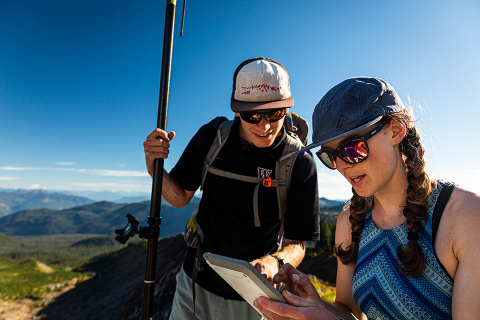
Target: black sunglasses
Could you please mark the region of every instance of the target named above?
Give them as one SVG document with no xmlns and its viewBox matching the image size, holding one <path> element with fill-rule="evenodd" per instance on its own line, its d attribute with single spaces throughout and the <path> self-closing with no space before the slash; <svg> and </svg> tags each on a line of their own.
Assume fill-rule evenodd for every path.
<svg viewBox="0 0 480 320">
<path fill-rule="evenodd" d="M 352 139 L 345 142 L 340 145 L 333 151 L 324 150 L 320 149 L 316 154 L 323 164 L 330 169 L 336 169 L 336 158 L 338 157 L 344 161 L 351 164 L 356 164 L 364 161 L 368 158 L 369 150 L 367 140 L 379 132 L 380 132 L 383 126 L 379 125 L 369 132 L 363 136 Z"/>
<path fill-rule="evenodd" d="M 284 109 L 277 109 L 267 112 L 260 113 L 254 112 L 242 112 L 241 111 L 240 116 L 244 121 L 253 124 L 259 124 L 264 117 L 269 123 L 277 122 L 285 116 L 286 110 Z"/>
</svg>

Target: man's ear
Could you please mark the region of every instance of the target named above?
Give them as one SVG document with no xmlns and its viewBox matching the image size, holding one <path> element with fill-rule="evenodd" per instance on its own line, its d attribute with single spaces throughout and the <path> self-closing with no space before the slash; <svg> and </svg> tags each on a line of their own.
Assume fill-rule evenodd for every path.
<svg viewBox="0 0 480 320">
<path fill-rule="evenodd" d="M 401 142 L 404 138 L 406 134 L 406 125 L 398 120 L 392 119 L 389 125 L 392 133 L 391 136 L 392 145 L 397 145 L 401 143 Z"/>
<path fill-rule="evenodd" d="M 240 117 L 240 113 L 236 112 L 235 111 L 235 116 L 238 117 Z"/>
</svg>

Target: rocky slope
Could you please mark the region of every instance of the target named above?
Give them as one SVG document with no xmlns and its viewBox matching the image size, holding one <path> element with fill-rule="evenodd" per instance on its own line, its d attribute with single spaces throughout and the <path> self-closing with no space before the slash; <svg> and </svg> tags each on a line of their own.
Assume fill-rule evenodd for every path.
<svg viewBox="0 0 480 320">
<path fill-rule="evenodd" d="M 98 320 L 109 320 L 114 319 L 118 320 L 141 319 L 146 253 L 144 245 L 132 245 L 111 255 L 104 256 L 90 263 L 86 268 L 97 272 L 96 276 L 91 279 L 79 284 L 73 289 L 57 297 L 54 301 L 34 315 L 41 319 L 62 320 L 66 319 L 75 320 L 93 319 Z M 160 239 L 158 246 L 154 308 L 153 313 L 153 319 L 168 319 L 175 289 L 175 277 L 181 266 L 187 249 L 182 233 L 172 237 Z"/>
</svg>

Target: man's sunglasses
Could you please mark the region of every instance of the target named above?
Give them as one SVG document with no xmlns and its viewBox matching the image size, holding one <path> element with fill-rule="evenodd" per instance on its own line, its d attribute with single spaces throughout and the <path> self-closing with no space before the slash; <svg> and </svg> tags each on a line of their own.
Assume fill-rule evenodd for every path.
<svg viewBox="0 0 480 320">
<path fill-rule="evenodd" d="M 250 112 L 242 112 L 241 111 L 240 116 L 244 121 L 253 124 L 259 124 L 264 117 L 269 123 L 272 123 L 278 121 L 284 117 L 287 110 L 283 109 L 276 109 L 271 111 L 262 113 Z"/>
<path fill-rule="evenodd" d="M 369 151 L 366 139 L 367 140 L 382 130 L 382 125 L 379 125 L 369 132 L 363 136 L 352 139 L 343 143 L 337 147 L 334 151 L 324 150 L 320 149 L 316 154 L 323 164 L 330 169 L 336 169 L 336 158 L 338 157 L 344 161 L 351 164 L 356 164 L 365 161 L 368 157 Z"/>
</svg>

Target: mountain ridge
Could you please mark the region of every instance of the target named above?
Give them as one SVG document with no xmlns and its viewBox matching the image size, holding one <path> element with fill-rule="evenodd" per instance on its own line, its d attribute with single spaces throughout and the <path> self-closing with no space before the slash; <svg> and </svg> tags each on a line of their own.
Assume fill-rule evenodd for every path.
<svg viewBox="0 0 480 320">
<path fill-rule="evenodd" d="M 0 232 L 10 236 L 21 235 L 40 235 L 74 233 L 80 233 L 105 234 L 113 232 L 116 228 L 123 228 L 127 222 L 126 215 L 130 214 L 135 216 L 140 225 L 144 225 L 150 213 L 150 200 L 132 203 L 117 203 L 103 200 L 94 203 L 91 199 L 68 196 L 57 193 L 50 193 L 43 190 L 26 190 L 4 191 L 0 189 L 0 211 L 4 203 L 15 203 L 30 207 L 37 205 L 40 208 L 29 208 L 4 215 L 0 212 Z M 160 236 L 171 236 L 183 231 L 186 223 L 191 216 L 198 211 L 200 201 L 199 197 L 193 197 L 191 201 L 186 207 L 175 209 L 162 199 L 161 214 L 163 221 Z M 321 217 L 326 217 L 329 222 L 333 222 L 341 211 L 345 201 L 327 199 L 322 197 L 319 201 Z M 50 208 L 44 208 L 45 199 L 56 198 L 55 207 L 62 203 L 63 205 L 70 203 L 66 199 L 80 201 L 80 205 L 60 209 Z M 9 194 L 14 199 L 5 199 Z M 31 201 L 24 200 L 28 197 L 32 197 Z"/>
<path fill-rule="evenodd" d="M 8 215 L 0 218 L 0 232 L 8 236 L 15 236 L 65 234 L 81 233 L 84 234 L 103 234 L 112 233 L 115 229 L 124 227 L 127 222 L 126 215 L 128 213 L 136 217 L 141 225 L 145 225 L 150 212 L 150 201 L 130 204 L 118 204 L 104 201 L 94 203 L 62 210 L 40 209 L 29 209 L 14 213 Z M 192 215 L 198 211 L 199 200 L 193 198 L 189 205 L 183 208 L 176 209 L 169 205 L 165 204 L 161 205 L 162 224 L 160 228 L 160 235 L 163 237 L 171 236 L 183 231 L 186 222 Z"/>
<path fill-rule="evenodd" d="M 51 192 L 40 189 L 31 190 L 19 189 L 14 190 L 8 189 L 0 189 L 0 217 L 6 216 L 6 215 L 28 209 L 46 209 L 59 210 L 78 206 L 95 202 L 94 200 L 87 198 L 74 195 L 69 195 L 57 192 Z"/>
</svg>

